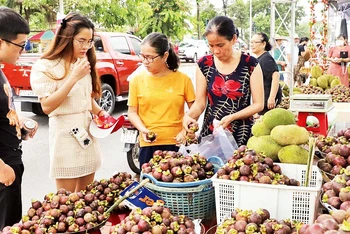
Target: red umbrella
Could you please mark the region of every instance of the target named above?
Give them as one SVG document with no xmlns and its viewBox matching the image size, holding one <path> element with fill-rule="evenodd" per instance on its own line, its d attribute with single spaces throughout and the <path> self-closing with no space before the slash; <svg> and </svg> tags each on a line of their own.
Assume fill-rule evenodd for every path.
<svg viewBox="0 0 350 234">
<path fill-rule="evenodd" d="M 46 30 L 48 31 L 43 31 L 38 33 L 34 35 L 29 38 L 29 41 L 37 41 L 46 40 L 50 40 L 54 37 L 55 31 L 56 30 Z"/>
</svg>

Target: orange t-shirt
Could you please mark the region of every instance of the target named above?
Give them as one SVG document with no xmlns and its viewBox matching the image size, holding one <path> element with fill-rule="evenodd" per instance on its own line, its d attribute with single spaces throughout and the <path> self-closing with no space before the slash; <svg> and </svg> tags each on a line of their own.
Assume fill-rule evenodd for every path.
<svg viewBox="0 0 350 234">
<path fill-rule="evenodd" d="M 184 115 L 185 102 L 193 102 L 195 99 L 195 94 L 193 85 L 191 79 L 185 74 L 179 71 L 173 72 L 166 76 L 162 77 L 156 77 L 147 71 L 143 71 L 132 78 L 130 82 L 129 91 L 128 106 L 138 107 L 138 115 L 143 122 L 146 128 L 157 134 L 157 138 L 155 142 L 150 144 L 143 141 L 142 137 L 140 137 L 140 146 L 169 145 L 176 144 L 175 139 L 176 135 L 182 130 L 182 119 Z"/>
</svg>

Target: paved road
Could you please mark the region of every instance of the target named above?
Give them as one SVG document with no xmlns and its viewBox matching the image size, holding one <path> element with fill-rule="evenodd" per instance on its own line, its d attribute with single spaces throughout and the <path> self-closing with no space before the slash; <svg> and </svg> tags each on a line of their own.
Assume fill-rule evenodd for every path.
<svg viewBox="0 0 350 234">
<path fill-rule="evenodd" d="M 23 178 L 23 193 L 22 197 L 23 203 L 23 213 L 26 213 L 31 204 L 31 199 L 43 200 L 45 194 L 56 191 L 55 180 L 48 178 L 49 170 L 49 156 L 48 133 L 48 118 L 43 116 L 38 116 L 32 113 L 26 112 L 22 112 L 21 115 L 33 118 L 35 120 L 39 123 L 40 127 L 37 132 L 35 138 L 23 143 L 23 151 L 24 149 L 23 159 L 25 166 L 25 170 Z M 126 158 L 126 154 L 122 152 L 123 145 L 120 141 L 120 130 L 106 138 L 99 140 L 104 154 L 104 159 L 102 167 L 96 174 L 95 178 L 97 179 L 110 178 L 114 172 L 128 172 L 133 174 L 131 170 L 129 169 Z M 193 79 L 195 70 L 194 64 L 188 63 L 184 63 L 180 68 L 180 70 L 186 73 Z M 116 117 L 127 111 L 127 107 L 126 102 L 116 103 L 116 109 L 112 115 Z M 19 103 L 16 103 L 17 110 L 20 110 Z"/>
</svg>

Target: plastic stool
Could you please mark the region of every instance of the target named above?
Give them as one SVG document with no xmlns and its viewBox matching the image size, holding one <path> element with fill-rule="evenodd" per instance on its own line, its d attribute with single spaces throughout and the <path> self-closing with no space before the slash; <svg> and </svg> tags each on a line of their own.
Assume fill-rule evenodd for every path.
<svg viewBox="0 0 350 234">
<path fill-rule="evenodd" d="M 298 115 L 298 120 L 297 125 L 301 127 L 304 127 L 309 131 L 327 136 L 328 128 L 328 122 L 327 113 L 325 112 L 299 112 Z M 308 116 L 315 116 L 319 121 L 319 127 L 307 127 L 306 122 Z"/>
</svg>

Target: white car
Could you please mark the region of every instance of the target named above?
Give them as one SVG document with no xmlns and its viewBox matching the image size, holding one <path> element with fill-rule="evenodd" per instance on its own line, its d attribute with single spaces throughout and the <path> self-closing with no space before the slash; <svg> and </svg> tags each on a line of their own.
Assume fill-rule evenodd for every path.
<svg viewBox="0 0 350 234">
<path fill-rule="evenodd" d="M 209 54 L 210 52 L 209 48 L 204 40 L 188 40 L 190 41 L 185 41 L 180 43 L 179 45 L 178 54 L 180 59 L 186 60 L 186 62 L 190 61 L 195 62 L 197 62 L 199 58 Z"/>
</svg>

